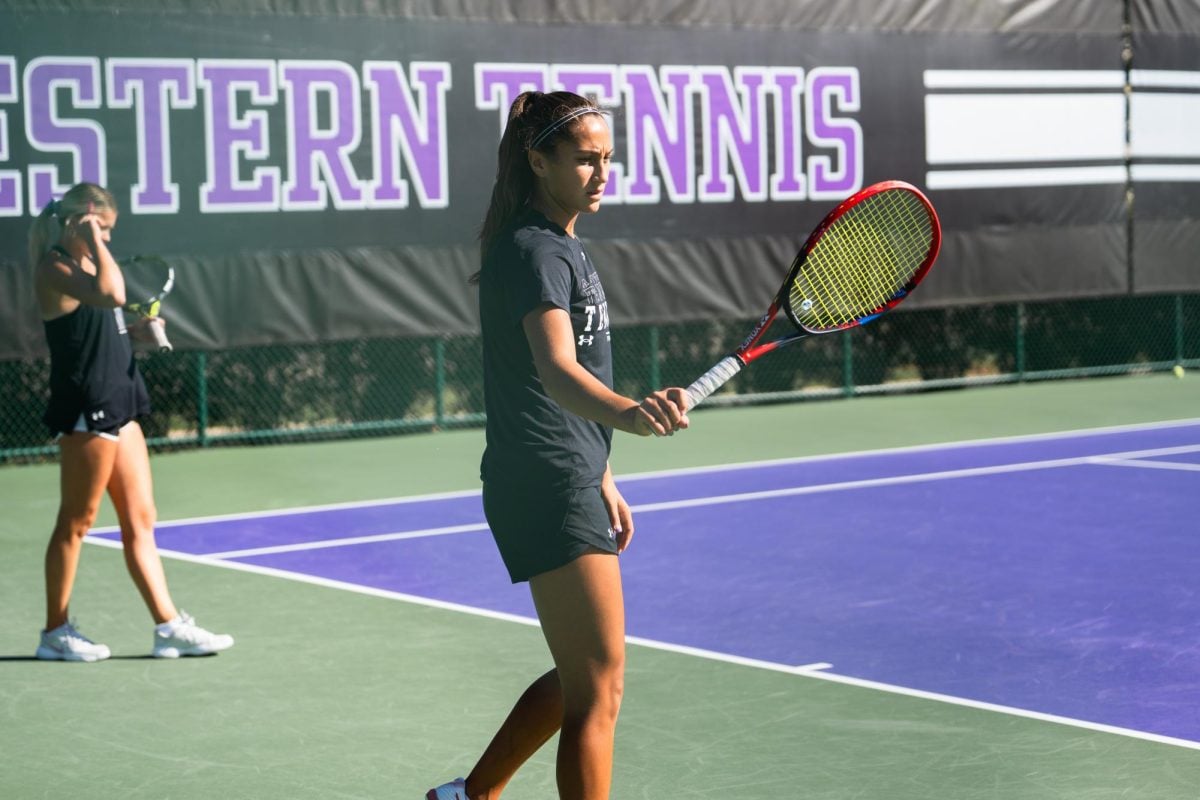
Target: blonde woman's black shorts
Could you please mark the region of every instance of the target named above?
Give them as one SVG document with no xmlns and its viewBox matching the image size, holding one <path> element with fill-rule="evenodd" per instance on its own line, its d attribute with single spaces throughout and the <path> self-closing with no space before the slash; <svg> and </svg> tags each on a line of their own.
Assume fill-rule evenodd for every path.
<svg viewBox="0 0 1200 800">
<path fill-rule="evenodd" d="M 617 543 L 599 487 L 553 489 L 488 482 L 483 485 L 483 507 L 494 539 L 513 583 L 527 581 L 532 577 L 565 565 L 590 551 L 598 550 L 617 554 Z"/>
</svg>

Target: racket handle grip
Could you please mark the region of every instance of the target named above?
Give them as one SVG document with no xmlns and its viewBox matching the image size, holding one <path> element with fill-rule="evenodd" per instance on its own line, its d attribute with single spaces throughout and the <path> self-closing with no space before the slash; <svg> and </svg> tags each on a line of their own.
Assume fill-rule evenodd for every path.
<svg viewBox="0 0 1200 800">
<path fill-rule="evenodd" d="M 731 355 L 723 359 L 689 386 L 686 391 L 689 398 L 689 410 L 696 407 L 715 391 L 736 375 L 743 367 L 743 362 L 735 356 Z"/>
<path fill-rule="evenodd" d="M 173 347 L 166 334 L 165 328 L 165 324 L 161 318 L 151 316 L 148 320 L 148 326 L 157 348 L 158 352 L 165 353 L 173 351 Z"/>
</svg>

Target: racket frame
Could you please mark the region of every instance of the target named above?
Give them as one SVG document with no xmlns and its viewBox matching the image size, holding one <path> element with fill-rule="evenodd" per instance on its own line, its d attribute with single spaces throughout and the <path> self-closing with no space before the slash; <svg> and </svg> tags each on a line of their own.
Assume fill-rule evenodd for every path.
<svg viewBox="0 0 1200 800">
<path fill-rule="evenodd" d="M 741 345 L 688 387 L 689 408 L 695 407 L 752 361 L 781 347 L 809 336 L 842 331 L 869 323 L 904 300 L 923 279 L 934 263 L 940 250 L 941 230 L 937 213 L 926 196 L 911 184 L 897 180 L 888 180 L 868 186 L 841 202 L 822 219 L 809 235 L 795 257 L 778 292 L 765 313 Z M 908 281 L 889 299 L 868 313 L 829 328 L 816 329 L 807 327 L 796 316 L 787 301 L 792 283 L 805 264 L 808 256 L 833 224 L 852 209 L 873 195 L 892 190 L 907 191 L 917 198 L 927 211 L 931 226 L 931 243 L 924 260 Z M 776 319 L 781 308 L 796 330 L 778 338 L 764 342 L 760 341 Z"/>
<path fill-rule="evenodd" d="M 903 301 L 923 279 L 934 263 L 940 250 L 941 232 L 938 216 L 929 200 L 919 189 L 904 181 L 889 180 L 866 187 L 840 203 L 814 228 L 796 255 L 777 294 L 766 312 L 742 344 L 731 354 L 744 366 L 769 352 L 808 336 L 832 333 L 867 324 Z M 915 196 L 928 212 L 932 227 L 930 248 L 923 262 L 906 283 L 893 297 L 870 312 L 830 328 L 815 329 L 807 327 L 795 314 L 787 300 L 791 285 L 806 262 L 808 256 L 833 224 L 852 209 L 871 196 L 893 190 L 905 190 Z M 781 308 L 797 330 L 791 333 L 765 343 L 760 340 L 773 323 Z"/>
<path fill-rule="evenodd" d="M 171 352 L 173 348 L 165 331 L 165 324 L 158 314 L 161 301 L 173 290 L 175 279 L 174 269 L 166 260 L 156 256 L 136 255 L 125 261 L 125 267 L 141 264 L 153 264 L 156 269 L 165 270 L 166 277 L 161 286 L 156 292 L 143 301 L 128 303 L 124 306 L 126 310 L 150 321 L 149 329 L 159 353 Z"/>
</svg>

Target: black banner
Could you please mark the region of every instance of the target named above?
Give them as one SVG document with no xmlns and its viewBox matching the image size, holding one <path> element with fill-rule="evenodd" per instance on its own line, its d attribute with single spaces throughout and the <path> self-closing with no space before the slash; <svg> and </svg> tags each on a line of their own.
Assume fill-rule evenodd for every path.
<svg viewBox="0 0 1200 800">
<path fill-rule="evenodd" d="M 100 182 L 113 190 L 123 210 L 112 242 L 115 254 L 158 253 L 175 262 L 178 286 L 165 307 L 176 346 L 196 348 L 476 330 L 475 298 L 465 279 L 477 266 L 475 239 L 495 172 L 495 153 L 508 103 L 520 90 L 565 88 L 595 96 L 611 113 L 617 154 L 604 208 L 578 227 L 605 275 L 615 324 L 758 314 L 806 233 L 835 202 L 877 180 L 900 178 L 926 189 L 942 217 L 946 241 L 940 263 L 908 306 L 939 305 L 1200 288 L 1200 277 L 1176 245 L 1194 241 L 1197 131 L 1168 135 L 1147 162 L 1146 210 L 1167 208 L 1168 237 L 1130 235 L 1128 192 L 1133 178 L 1140 224 L 1164 221 L 1162 211 L 1143 218 L 1137 141 L 1127 148 L 1129 66 L 1122 58 L 1119 3 L 769 3 L 669 14 L 672 3 L 588 4 L 590 18 L 578 4 L 529 1 L 502 6 L 462 2 L 453 16 L 403 2 L 372 13 L 351 2 L 272 4 L 238 14 L 221 2 L 196 11 L 181 3 L 94 10 L 86 4 L 8 4 L 0 31 L 0 358 L 43 353 L 23 244 L 34 213 L 79 179 Z M 1190 123 L 1200 37 L 1175 35 L 1174 89 L 1153 88 Z M 1164 106 L 1134 102 L 1131 129 L 1155 130 Z M 604 11 L 622 13 L 636 24 L 614 25 Z M 762 13 L 778 4 L 777 25 Z"/>
<path fill-rule="evenodd" d="M 1131 5 L 1132 48 L 1131 169 L 1133 180 L 1133 217 L 1131 258 L 1135 292 L 1194 292 L 1200 279 L 1200 3 L 1195 0 L 1146 0 Z"/>
</svg>

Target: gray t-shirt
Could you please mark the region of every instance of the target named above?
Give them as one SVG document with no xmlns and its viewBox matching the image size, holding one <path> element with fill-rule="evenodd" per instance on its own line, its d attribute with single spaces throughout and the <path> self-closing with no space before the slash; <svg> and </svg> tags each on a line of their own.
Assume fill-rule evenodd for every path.
<svg viewBox="0 0 1200 800">
<path fill-rule="evenodd" d="M 599 485 L 606 469 L 613 429 L 569 412 L 548 396 L 538 376 L 522 323 L 527 313 L 546 303 L 570 312 L 578 362 L 608 387 L 613 385 L 609 317 L 605 295 L 599 278 L 579 241 L 538 212 L 530 210 L 498 238 L 480 272 L 479 297 L 482 331 L 487 443 L 481 466 L 481 478 L 486 482 L 530 484 L 574 488 Z"/>
</svg>

